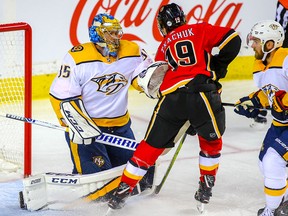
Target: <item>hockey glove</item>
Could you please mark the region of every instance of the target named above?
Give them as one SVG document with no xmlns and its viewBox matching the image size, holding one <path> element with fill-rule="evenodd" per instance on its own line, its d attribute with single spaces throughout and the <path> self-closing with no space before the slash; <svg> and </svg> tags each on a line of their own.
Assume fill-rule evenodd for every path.
<svg viewBox="0 0 288 216">
<path fill-rule="evenodd" d="M 259 113 L 260 112 L 259 109 L 255 109 L 250 107 L 246 105 L 237 105 L 235 109 L 234 108 L 234 112 L 240 115 L 246 116 L 248 118 L 255 118 Z"/>
<path fill-rule="evenodd" d="M 280 90 L 276 92 L 275 91 L 275 96 L 273 98 L 273 109 L 277 112 L 288 112 L 288 95 L 285 91 L 281 90 Z"/>
<path fill-rule="evenodd" d="M 239 99 L 240 100 L 236 102 L 236 106 L 234 110 L 234 112 L 240 115 L 246 116 L 248 118 L 255 118 L 260 112 L 259 108 L 263 108 L 263 106 L 261 102 L 261 97 L 264 104 L 265 101 L 265 105 L 266 107 L 266 102 L 267 98 L 266 98 L 264 93 L 260 90 L 256 91 L 258 92 L 252 93 L 248 96 L 243 97 Z"/>
</svg>

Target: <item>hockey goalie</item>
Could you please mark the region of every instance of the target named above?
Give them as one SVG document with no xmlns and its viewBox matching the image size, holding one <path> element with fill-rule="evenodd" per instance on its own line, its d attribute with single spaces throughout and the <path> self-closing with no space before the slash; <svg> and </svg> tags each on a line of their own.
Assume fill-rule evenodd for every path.
<svg viewBox="0 0 288 216">
<path fill-rule="evenodd" d="M 61 173 L 46 173 L 32 176 L 23 180 L 23 191 L 19 192 L 20 207 L 27 210 L 32 211 L 44 209 L 64 209 L 74 205 L 80 202 L 104 202 L 108 200 L 110 195 L 120 183 L 120 177 L 126 165 L 122 165 L 114 168 L 97 173 L 84 175 Z M 167 69 L 167 62 L 154 62 L 146 70 L 139 74 L 138 82 L 148 98 L 158 98 L 158 90 Z M 91 129 L 89 124 L 84 124 L 85 121 L 78 115 L 74 111 L 70 103 L 64 102 L 62 109 L 63 116 L 67 122 L 73 117 L 73 121 L 77 121 L 77 125 L 81 125 L 84 130 L 81 134 L 77 134 L 79 130 L 70 125 L 71 130 L 73 130 L 73 133 L 80 137 L 87 137 L 91 136 L 91 133 L 101 133 L 95 125 Z M 147 194 L 152 194 L 156 185 L 152 185 L 151 189 L 143 192 L 140 183 L 133 191 L 132 195 Z M 158 165 L 158 161 L 154 167 L 155 171 L 152 177 L 154 180 L 156 177 L 156 169 Z M 65 113 L 69 113 L 69 115 L 65 115 Z M 180 136 L 176 139 L 180 140 Z"/>
<path fill-rule="evenodd" d="M 111 169 L 92 174 L 81 175 L 77 174 L 57 173 L 48 173 L 32 176 L 23 180 L 23 185 L 24 189 L 19 193 L 20 207 L 32 211 L 44 209 L 61 209 L 65 208 L 81 201 L 85 202 L 106 201 L 120 183 L 120 177 L 125 166 L 123 165 Z M 81 117 L 84 115 L 78 115 L 78 113 L 71 102 L 64 101 L 61 106 L 61 111 L 65 120 L 68 124 L 74 135 L 83 139 L 91 137 L 94 133 L 97 136 L 101 136 L 101 132 L 96 125 L 92 125 L 88 115 L 84 118 Z M 138 76 L 138 84 L 149 98 L 158 98 L 158 90 L 167 69 L 167 62 L 154 62 Z M 143 194 L 143 188 L 141 182 L 134 190 L 132 194 L 133 195 Z M 145 194 L 153 193 L 154 185 L 151 185 L 151 190 L 145 191 Z M 80 125 L 83 130 L 78 130 L 75 125 Z M 149 177 L 155 179 L 156 171 Z"/>
</svg>

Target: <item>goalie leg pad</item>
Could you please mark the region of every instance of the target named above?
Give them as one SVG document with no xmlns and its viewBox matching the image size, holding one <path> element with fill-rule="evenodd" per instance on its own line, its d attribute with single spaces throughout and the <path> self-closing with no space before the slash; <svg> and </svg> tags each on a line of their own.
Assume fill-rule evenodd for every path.
<svg viewBox="0 0 288 216">
<path fill-rule="evenodd" d="M 42 174 L 38 175 L 37 175 L 27 178 L 26 177 L 23 181 L 23 186 L 24 190 L 19 193 L 20 208 L 30 210 L 30 211 L 43 209 L 47 204 L 47 197 L 45 180 L 45 176 Z"/>
<path fill-rule="evenodd" d="M 101 131 L 91 118 L 86 111 L 82 100 L 78 98 L 77 99 L 65 101 L 61 102 L 60 106 L 61 108 L 61 112 L 70 130 L 69 132 L 70 138 L 74 143 L 81 144 L 91 144 L 93 140 L 92 139 L 100 135 L 101 135 Z"/>
<path fill-rule="evenodd" d="M 31 211 L 35 211 L 43 209 L 66 209 L 73 208 L 78 205 L 92 201 L 101 201 L 101 199 L 113 191 L 117 187 L 120 182 L 120 177 L 125 166 L 125 165 L 113 168 L 112 169 L 93 174 L 83 175 L 77 175 L 61 173 L 49 173 L 32 176 L 23 180 L 23 190 L 20 194 L 20 207 Z"/>
</svg>

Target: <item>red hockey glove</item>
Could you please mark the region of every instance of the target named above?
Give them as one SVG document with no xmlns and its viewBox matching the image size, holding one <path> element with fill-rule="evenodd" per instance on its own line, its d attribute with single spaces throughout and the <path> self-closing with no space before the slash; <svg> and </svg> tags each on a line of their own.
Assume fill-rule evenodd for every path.
<svg viewBox="0 0 288 216">
<path fill-rule="evenodd" d="M 281 112 L 286 111 L 284 112 L 288 111 L 288 93 L 282 90 L 278 90 L 280 91 L 275 92 L 275 96 L 273 98 L 273 109 L 277 112 Z"/>
</svg>

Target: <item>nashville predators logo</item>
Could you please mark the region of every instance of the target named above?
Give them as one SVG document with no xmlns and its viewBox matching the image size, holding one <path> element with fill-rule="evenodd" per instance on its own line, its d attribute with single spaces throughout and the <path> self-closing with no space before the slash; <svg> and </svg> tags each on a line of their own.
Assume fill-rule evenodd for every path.
<svg viewBox="0 0 288 216">
<path fill-rule="evenodd" d="M 276 30 L 280 27 L 279 26 L 275 24 L 273 24 L 269 25 L 270 28 L 274 30 Z"/>
<path fill-rule="evenodd" d="M 262 88 L 262 92 L 263 90 L 266 95 L 268 99 L 270 104 L 274 103 L 273 102 L 273 98 L 275 94 L 275 92 L 279 91 L 279 89 L 275 86 L 271 84 L 269 84 L 263 87 Z"/>
<path fill-rule="evenodd" d="M 97 92 L 98 91 L 105 93 L 107 95 L 111 95 L 116 93 L 120 91 L 123 87 L 127 85 L 128 82 L 125 77 L 121 74 L 117 73 L 112 73 L 114 74 L 110 74 L 100 77 L 92 78 L 91 80 L 99 85 L 98 86 Z"/>
<path fill-rule="evenodd" d="M 102 156 L 95 156 L 94 158 L 93 156 L 93 161 L 98 167 L 102 167 L 105 163 L 105 161 Z"/>
</svg>

